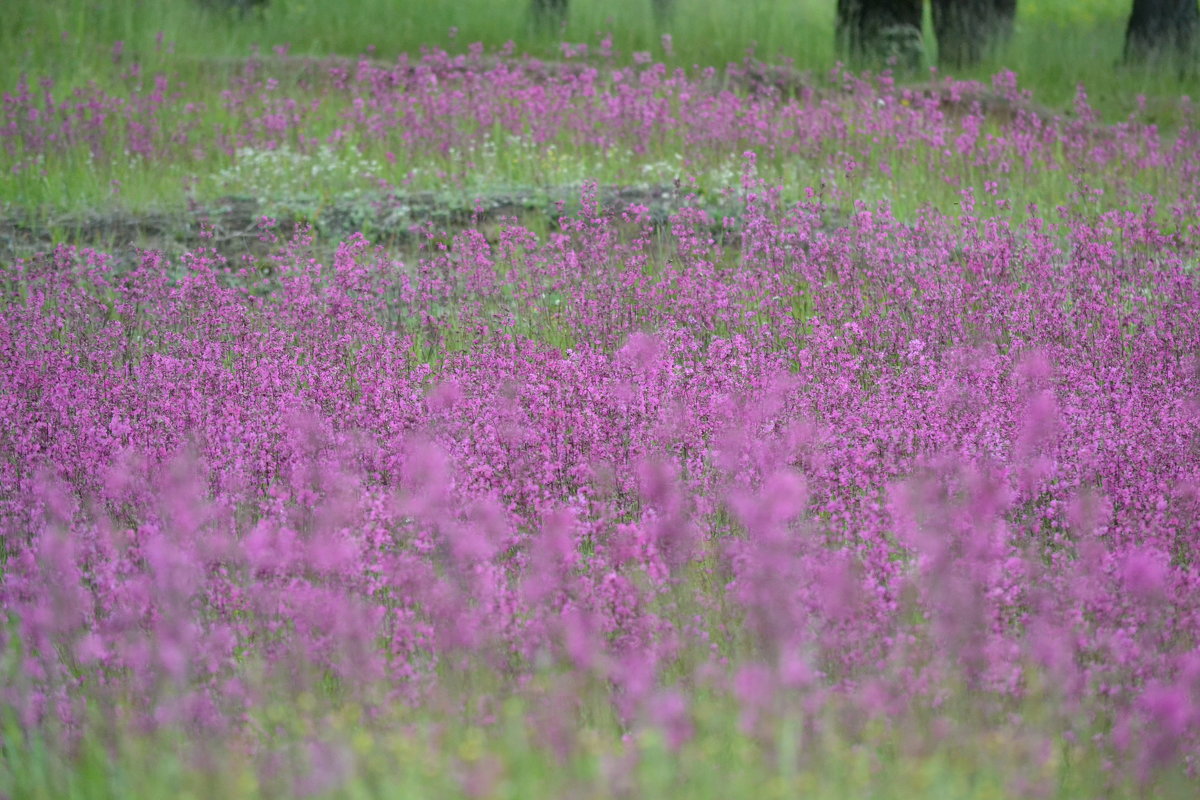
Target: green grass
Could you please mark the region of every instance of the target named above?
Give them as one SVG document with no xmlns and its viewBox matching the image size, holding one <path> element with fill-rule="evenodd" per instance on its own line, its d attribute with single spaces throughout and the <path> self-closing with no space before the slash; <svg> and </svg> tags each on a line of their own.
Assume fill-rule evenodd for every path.
<svg viewBox="0 0 1200 800">
<path fill-rule="evenodd" d="M 559 38 L 590 43 L 594 53 L 604 33 L 611 31 L 621 64 L 641 49 L 673 66 L 718 65 L 741 60 L 752 45 L 756 56 L 771 62 L 788 59 L 822 77 L 834 65 L 832 0 L 761 0 L 750 15 L 737 0 L 679 0 L 671 24 L 673 55 L 665 52 L 647 0 L 573 0 L 570 20 L 561 36 L 531 25 L 526 0 L 469 0 L 432 6 L 369 0 L 337 6 L 275 0 L 265 12 L 242 19 L 206 11 L 194 2 L 13 2 L 6 8 L 10 21 L 0 32 L 0 49 L 10 56 L 0 67 L 0 82 L 12 89 L 21 77 L 54 79 L 53 94 L 61 97 L 90 82 L 124 96 L 155 73 L 169 75 L 172 87 L 206 110 L 191 116 L 178 109 L 162 112 L 164 130 L 195 125 L 201 141 L 235 124 L 220 99 L 238 64 L 252 52 L 290 44 L 292 54 L 357 56 L 373 44 L 375 56 L 386 59 L 432 45 L 459 52 L 478 40 L 493 50 L 512 40 L 518 51 L 557 57 Z M 689 153 L 691 164 L 683 164 L 683 143 L 665 136 L 642 154 L 583 146 L 566 140 L 541 144 L 500 131 L 482 131 L 478 145 L 443 155 L 417 155 L 392 142 L 363 142 L 358 156 L 339 151 L 242 152 L 232 159 L 210 145 L 200 159 L 184 150 L 149 164 L 130 154 L 96 162 L 80 149 L 52 158 L 41 169 L 21 169 L 0 186 L 0 207 L 43 228 L 53 227 L 64 213 L 182 211 L 190 201 L 209 206 L 226 196 L 258 198 L 263 213 L 318 222 L 333 209 L 355 218 L 369 232 L 381 181 L 402 191 L 435 192 L 450 206 L 470 208 L 475 197 L 514 191 L 552 191 L 594 179 L 606 184 L 670 186 L 676 178 L 714 204 L 721 189 L 738 184 L 743 165 L 734 142 L 728 152 Z M 1181 120 L 1180 95 L 1196 90 L 1198 82 L 1170 71 L 1113 69 L 1121 49 L 1127 2 L 1053 3 L 1022 2 L 1013 43 L 989 62 L 962 76 L 987 80 L 997 69 L 1013 68 L 1039 101 L 1059 110 L 1070 106 L 1078 83 L 1086 83 L 1093 106 L 1109 119 L 1123 119 L 1140 106 L 1140 119 L 1170 127 Z M 799 200 L 807 186 L 837 186 L 824 201 L 844 210 L 886 199 L 901 218 L 910 218 L 926 205 L 952 214 L 960 199 L 959 188 L 938 178 L 947 167 L 898 159 L 868 131 L 850 131 L 846 141 L 825 143 L 816 154 L 759 159 L 760 177 L 785 187 L 784 202 Z M 1031 202 L 1043 208 L 1070 204 L 1077 188 L 1064 170 L 996 177 L 963 165 L 962 184 L 980 187 L 990 178 L 1018 217 Z M 320 138 L 335 130 L 348 99 L 296 86 L 296 76 L 268 59 L 263 73 L 280 81 L 280 91 L 302 102 L 320 97 L 320 111 L 305 122 L 305 135 Z M 1149 193 L 1166 199 L 1179 193 L 1176 176 L 1149 169 L 1128 177 L 1114 174 L 1096 177 L 1107 198 Z M 841 151 L 854 154 L 864 167 L 848 179 L 831 168 Z M 115 41 L 125 42 L 120 64 L 112 56 Z M 143 78 L 123 74 L 136 62 Z"/>
<path fill-rule="evenodd" d="M 0 67 L 0 82 L 12 89 L 21 77 L 54 79 L 52 93 L 61 97 L 90 82 L 124 96 L 154 73 L 169 75 L 172 88 L 206 109 L 191 118 L 178 109 L 162 113 L 164 129 L 195 125 L 201 140 L 234 124 L 219 97 L 238 64 L 251 53 L 289 44 L 292 55 L 359 55 L 371 45 L 380 59 L 434 45 L 458 52 L 476 40 L 495 50 L 511 40 L 518 51 L 557 57 L 559 39 L 588 42 L 595 52 L 604 33 L 612 34 L 619 64 L 641 49 L 673 66 L 719 65 L 741 60 L 752 46 L 757 57 L 773 62 L 788 59 L 822 77 L 836 61 L 832 48 L 833 0 L 761 0 L 750 15 L 737 0 L 680 0 L 670 25 L 674 53 L 665 52 L 647 0 L 573 0 L 568 24 L 560 36 L 531 24 L 527 0 L 470 0 L 431 6 L 370 0 L 339 5 L 274 0 L 265 12 L 243 18 L 206 11 L 195 2 L 34 2 L 15 0 L 8 4 L 9 24 L 0 30 L 0 49 L 10 56 Z M 435 192 L 450 206 L 470 208 L 475 197 L 514 191 L 552 191 L 594 179 L 606 184 L 670 186 L 677 177 L 712 203 L 723 188 L 738 184 L 743 164 L 739 152 L 690 153 L 691 164 L 683 164 L 682 143 L 666 136 L 643 154 L 592 148 L 564 140 L 543 145 L 500 131 L 484 132 L 479 145 L 444 155 L 415 155 L 390 142 L 362 142 L 360 152 L 243 152 L 233 159 L 210 147 L 201 159 L 182 151 L 152 164 L 125 154 L 97 163 L 80 150 L 52 157 L 43 170 L 23 168 L 0 186 L 0 207 L 45 229 L 55 226 L 60 215 L 184 210 L 188 201 L 209 205 L 226 196 L 259 198 L 263 214 L 319 221 L 333 210 L 352 216 L 369 232 L 381 181 L 402 191 Z M 1074 3 L 1022 2 L 1013 42 L 990 61 L 961 76 L 986 80 L 1000 68 L 1014 69 L 1038 101 L 1055 109 L 1069 108 L 1079 83 L 1087 84 L 1090 102 L 1108 119 L 1123 119 L 1140 107 L 1139 118 L 1169 128 L 1181 120 L 1180 96 L 1200 87 L 1195 77 L 1181 78 L 1176 72 L 1114 69 L 1121 47 L 1128 0 Z M 901 218 L 910 218 L 926 205 L 954 213 L 960 190 L 937 177 L 946 167 L 898 159 L 869 132 L 850 131 L 846 141 L 825 143 L 815 156 L 759 158 L 760 177 L 785 187 L 784 202 L 799 200 L 807 186 L 837 186 L 824 200 L 842 210 L 886 199 Z M 962 184 L 982 187 L 984 180 L 998 180 L 1000 195 L 1018 215 L 1032 202 L 1043 208 L 1071 204 L 1076 187 L 1067 173 L 1044 170 L 1000 178 L 963 166 Z M 320 138 L 334 131 L 347 100 L 296 86 L 296 77 L 267 59 L 263 74 L 279 79 L 280 91 L 301 101 L 321 98 L 320 111 L 305 122 L 305 135 Z M 1176 176 L 1148 170 L 1129 176 L 1098 176 L 1107 196 L 1178 195 Z M 864 167 L 849 179 L 830 171 L 840 151 L 854 153 Z M 125 43 L 119 64 L 112 56 L 115 41 Z M 136 62 L 144 78 L 123 74 Z"/>
<path fill-rule="evenodd" d="M 540 145 L 527 138 L 493 131 L 480 144 L 444 155 L 417 156 L 385 141 L 365 143 L 361 150 L 323 148 L 307 154 L 286 147 L 273 151 L 242 150 L 234 160 L 217 153 L 205 161 L 147 162 L 133 156 L 98 162 L 79 149 L 51 158 L 44 172 L 26 168 L 0 187 L 0 203 L 36 224 L 52 227 L 58 215 L 84 216 L 95 211 L 139 213 L 184 210 L 190 201 L 213 209 L 227 197 L 257 199 L 261 213 L 284 219 L 308 220 L 318 224 L 335 211 L 356 221 L 356 229 L 372 235 L 385 218 L 402 227 L 419 220 L 387 198 L 380 182 L 402 193 L 433 193 L 447 208 L 472 209 L 477 198 L 521 195 L 539 199 L 548 209 L 555 198 L 573 197 L 584 181 L 661 190 L 681 179 L 684 194 L 695 193 L 702 205 L 734 211 L 741 200 L 727 191 L 740 184 L 746 162 L 732 143 L 729 152 L 693 152 L 688 164 L 680 153 L 686 145 L 675 135 L 653 143 L 643 155 L 622 147 L 607 151 L 562 139 Z M 963 187 L 973 187 L 981 211 L 1000 210 L 1022 219 L 1031 203 L 1044 210 L 1061 205 L 1096 210 L 1122 205 L 1144 193 L 1159 197 L 1164 206 L 1186 189 L 1175 172 L 1164 169 L 1094 171 L 1085 178 L 1090 187 L 1103 190 L 1103 199 L 1076 196 L 1081 184 L 1068 170 L 1015 170 L 1004 175 L 991 168 L 947 164 L 937 148 L 922 146 L 899 157 L 870 130 L 850 130 L 844 139 L 824 141 L 814 152 L 759 158 L 757 175 L 769 184 L 782 187 L 780 198 L 786 205 L 804 199 L 808 187 L 822 187 L 822 201 L 847 213 L 859 202 L 871 207 L 885 200 L 899 218 L 910 219 L 927 206 L 948 214 L 957 213 Z M 339 106 L 326 99 L 311 132 L 335 122 Z M 849 176 L 834 167 L 852 153 L 860 167 Z M 997 184 L 992 197 L 983 188 L 989 180 Z"/>
<path fill-rule="evenodd" d="M 512 40 L 517 50 L 556 58 L 558 41 L 584 42 L 596 48 L 604 35 L 611 34 L 619 60 L 628 61 L 639 50 L 673 66 L 720 65 L 741 60 L 750 51 L 764 61 L 792 60 L 797 68 L 824 73 L 833 66 L 833 0 L 755 0 L 751 14 L 744 0 L 676 0 L 676 13 L 663 29 L 656 26 L 647 0 L 573 0 L 565 31 L 548 31 L 532 24 L 528 0 L 461 0 L 439 4 L 368 0 L 331 5 L 310 0 L 273 0 L 264 12 L 241 19 L 206 11 L 191 1 L 114 0 L 102 4 L 85 0 L 10 0 L 5 5 L 6 23 L 0 30 L 0 50 L 7 55 L 0 67 L 0 85 L 12 88 L 21 74 L 53 76 L 61 86 L 113 80 L 124 67 L 112 64 L 112 43 L 125 42 L 126 64 L 135 57 L 147 72 L 178 69 L 184 79 L 204 74 L 214 60 L 243 58 L 257 45 L 265 52 L 284 45 L 295 55 L 360 55 L 371 45 L 379 58 L 432 46 L 460 52 L 475 41 L 495 49 Z M 1021 0 L 1014 37 L 1008 47 L 962 77 L 987 77 L 1001 69 L 1014 69 L 1040 102 L 1059 108 L 1069 104 L 1078 83 L 1088 85 L 1094 105 L 1109 118 L 1124 118 L 1140 93 L 1151 99 L 1149 113 L 1170 122 L 1173 99 L 1182 94 L 1196 95 L 1200 80 L 1194 75 L 1182 80 L 1175 72 L 1118 69 L 1130 0 L 1091 0 L 1084 2 Z M 673 36 L 673 54 L 664 53 L 661 38 L 665 31 Z M 928 44 L 927 63 L 934 63 L 936 45 Z M 934 39 L 927 23 L 926 41 Z"/>
<path fill-rule="evenodd" d="M 1049 798 L 1189 798 L 1194 787 L 1181 771 L 1165 771 L 1143 784 L 1113 777 L 1093 748 L 1027 725 L 1020 737 L 983 726 L 963 726 L 947 716 L 916 714 L 906 723 L 892 727 L 877 719 L 832 711 L 815 718 L 795 708 L 745 729 L 734 701 L 702 690 L 692 708 L 695 736 L 675 750 L 656 726 L 622 727 L 611 714 L 584 706 L 568 713 L 547 704 L 554 678 L 520 696 L 497 699 L 478 692 L 462 697 L 463 705 L 491 704 L 489 721 L 465 721 L 448 702 L 444 714 L 392 712 L 386 722 L 368 721 L 359 707 L 329 708 L 323 699 L 306 694 L 259 714 L 263 730 L 254 755 L 246 742 L 224 738 L 191 738 L 176 733 L 132 734 L 108 725 L 82 740 L 71 757 L 9 723 L 0 752 L 0 794 L 15 798 L 222 798 L 298 796 L 395 799 L 482 797 L 507 799 L 640 797 L 655 798 L 840 798 L 989 800 L 1025 796 Z M 573 728 L 568 742 L 543 726 L 550 715 L 566 713 Z"/>
<path fill-rule="evenodd" d="M 1063 737 L 1061 720 L 1044 720 L 1036 698 L 1019 708 L 1025 736 L 1002 735 L 974 713 L 972 699 L 962 694 L 947 707 L 950 734 L 920 709 L 892 728 L 871 720 L 786 713 L 755 735 L 741 730 L 737 704 L 719 691 L 693 692 L 696 736 L 676 754 L 653 727 L 625 728 L 614 718 L 603 686 L 588 686 L 572 721 L 578 740 L 566 758 L 538 738 L 533 722 L 557 676 L 520 692 L 508 691 L 485 672 L 444 676 L 458 703 L 495 706 L 491 724 L 465 723 L 454 702 L 415 713 L 396 706 L 378 720 L 327 695 L 284 699 L 257 712 L 258 746 L 282 754 L 275 775 L 236 741 L 128 731 L 98 711 L 73 749 L 49 742 L 9 719 L 0 719 L 0 798 L 179 798 L 291 796 L 294 777 L 310 770 L 306 745 L 321 740 L 339 753 L 346 783 L 326 796 L 404 798 L 466 797 L 465 784 L 478 778 L 495 798 L 614 797 L 616 775 L 632 797 L 1003 798 L 1043 789 L 1045 797 L 1192 797 L 1194 789 L 1178 771 L 1157 775 L 1152 786 L 1110 782 L 1101 754 L 1083 734 L 1075 744 Z M 525 0 L 467 0 L 433 4 L 370 0 L 342 5 L 275 0 L 263 16 L 237 21 L 205 12 L 187 1 L 7 0 L 0 35 L 0 83 L 9 91 L 22 74 L 53 77 L 61 94 L 88 82 L 117 88 L 130 62 L 140 61 L 144 72 L 174 74 L 212 109 L 205 124 L 221 123 L 218 92 L 233 62 L 260 48 L 290 45 L 292 54 L 357 55 L 373 44 L 380 59 L 432 45 L 459 52 L 472 41 L 555 57 L 559 39 L 596 45 L 609 32 L 622 62 L 640 50 L 677 67 L 740 61 L 753 43 L 755 57 L 824 73 L 833 65 L 833 0 L 759 0 L 748 15 L 745 0 L 677 0 L 673 55 L 666 55 L 647 0 L 573 0 L 571 21 L 560 36 L 531 26 Z M 339 203 L 364 202 L 363 164 L 319 153 L 299 165 L 286 153 L 148 166 L 128 158 L 97 165 L 79 154 L 2 182 L 0 204 L 50 223 L 57 213 L 103 209 L 150 210 L 180 207 L 188 196 L 205 203 L 229 193 L 266 198 L 265 212 L 315 218 Z M 1197 94 L 1200 83 L 1171 73 L 1116 69 L 1129 0 L 1082 2 L 1022 0 L 1014 40 L 1004 52 L 961 77 L 985 79 L 1000 68 L 1014 69 L 1039 102 L 1056 109 L 1068 107 L 1080 81 L 1107 120 L 1123 119 L 1146 95 L 1145 121 L 1176 125 L 1180 94 Z M 387 165 L 384 145 L 369 145 L 361 156 L 379 176 L 465 204 L 477 193 L 570 185 L 591 177 L 607 183 L 669 183 L 682 172 L 674 142 L 663 142 L 644 156 L 594 152 L 562 142 L 539 148 L 520 138 L 497 136 L 477 152 Z M 894 162 L 890 179 L 868 169 L 840 183 L 835 206 L 889 199 L 900 217 L 910 216 L 926 204 L 948 211 L 960 200 L 956 191 L 916 165 Z M 1062 172 L 1015 173 L 1003 196 L 1018 217 L 1028 204 L 1071 204 L 1072 181 Z M 760 177 L 789 186 L 788 201 L 825 179 L 821 160 L 759 160 Z M 703 196 L 738 182 L 742 165 L 737 155 L 717 153 L 691 168 Z M 520 321 L 521 330 L 563 347 L 571 344 L 555 326 L 554 297 Z M 418 353 L 431 362 L 467 344 L 468 332 L 458 341 L 417 341 Z M 1179 193 L 1173 176 L 1146 172 L 1135 189 L 1161 195 Z M 309 135 L 328 133 L 338 110 L 331 103 Z M 321 178 L 296 184 L 292 169 L 321 167 Z M 853 136 L 837 147 L 869 151 L 870 135 Z M 753 646 L 738 640 L 727 645 L 734 662 Z M 126 43 L 121 65 L 113 64 L 112 45 Z M 888 164 L 888 151 L 867 157 Z M 964 169 L 968 184 L 984 180 Z"/>
</svg>

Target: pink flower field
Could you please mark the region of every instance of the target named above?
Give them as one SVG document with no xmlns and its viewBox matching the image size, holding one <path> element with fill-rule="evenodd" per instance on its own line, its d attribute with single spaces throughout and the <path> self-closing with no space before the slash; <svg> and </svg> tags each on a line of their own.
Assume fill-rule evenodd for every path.
<svg viewBox="0 0 1200 800">
<path fill-rule="evenodd" d="M 1011 796 L 1058 796 L 1061 762 L 1081 763 L 1096 796 L 1169 790 L 1200 767 L 1200 135 L 1186 124 L 1169 136 L 1140 121 L 1103 125 L 1080 97 L 1075 114 L 1042 115 L 1006 74 L 991 87 L 947 81 L 917 91 L 866 76 L 792 90 L 732 73 L 601 67 L 432 53 L 391 65 L 315 65 L 286 87 L 249 69 L 232 76 L 222 123 L 182 124 L 197 100 L 163 76 L 57 99 L 28 85 L 5 96 L 0 141 L 4 167 L 23 181 L 74 159 L 136 155 L 130 176 L 189 169 L 248 148 L 392 155 L 364 181 L 397 203 L 410 171 L 430 159 L 448 184 L 472 191 L 466 153 L 503 132 L 591 159 L 624 158 L 613 182 L 659 152 L 683 155 L 676 208 L 603 204 L 595 181 L 575 187 L 579 202 L 542 230 L 517 220 L 417 229 L 411 252 L 378 248 L 361 233 L 325 246 L 317 231 L 262 218 L 247 249 L 219 247 L 208 230 L 187 254 L 64 246 L 4 263 L 0 289 L 0 721 L 3 731 L 69 758 L 100 742 L 173 740 L 201 772 L 208 753 L 249 765 L 259 791 L 278 796 L 339 793 L 371 757 L 356 735 L 390 735 L 447 764 L 444 796 L 518 796 L 515 760 L 488 751 L 495 730 L 561 766 L 602 750 L 595 773 L 559 787 L 560 796 L 638 796 L 630 780 L 652 746 L 673 760 L 750 758 L 812 770 L 835 739 L 918 763 L 968 740 L 990 742 Z M 693 187 L 688 178 L 731 156 L 739 171 L 720 193 Z M 706 203 L 717 196 L 737 213 L 718 218 Z M 714 736 L 734 749 L 705 756 Z"/>
</svg>

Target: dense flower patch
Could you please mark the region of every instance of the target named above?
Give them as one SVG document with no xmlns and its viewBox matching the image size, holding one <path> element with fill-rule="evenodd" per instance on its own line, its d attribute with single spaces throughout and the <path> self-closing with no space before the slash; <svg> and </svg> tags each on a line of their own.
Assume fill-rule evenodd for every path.
<svg viewBox="0 0 1200 800">
<path fill-rule="evenodd" d="M 324 61 L 277 56 L 251 59 L 242 68 L 214 67 L 211 80 L 144 74 L 135 62 L 115 86 L 87 85 L 68 92 L 49 80 L 24 80 L 5 96 L 0 115 L 0 165 L 26 200 L 60 206 L 84 188 L 91 202 L 125 202 L 137 186 L 161 200 L 235 193 L 277 201 L 290 209 L 311 209 L 358 193 L 409 189 L 475 191 L 507 184 L 554 186 L 594 179 L 623 185 L 695 180 L 708 193 L 736 184 L 743 150 L 756 151 L 762 171 L 792 189 L 821 185 L 827 202 L 852 207 L 854 199 L 887 197 L 906 208 L 956 197 L 966 187 L 1006 200 L 1020 213 L 1029 201 L 1056 206 L 1076 195 L 1094 207 L 1133 202 L 1145 191 L 1165 202 L 1188 197 L 1197 180 L 1197 133 L 1190 124 L 1166 136 L 1151 124 L 1099 125 L 1082 86 L 1071 114 L 1053 114 L 1033 104 L 1012 73 L 997 75 L 990 85 L 946 79 L 916 87 L 897 86 L 890 77 L 860 78 L 837 71 L 816 79 L 748 61 L 725 69 L 672 70 L 650 60 L 625 68 L 571 49 L 562 64 L 474 49 L 456 56 L 435 49 L 387 63 L 371 59 Z M 1180 113 L 1190 121 L 1190 103 L 1183 101 Z"/>
<path fill-rule="evenodd" d="M 99 706 L 140 724 L 222 731 L 244 725 L 273 692 L 329 691 L 376 709 L 425 704 L 452 674 L 483 665 L 509 692 L 550 671 L 602 686 L 623 725 L 659 725 L 676 744 L 690 736 L 689 698 L 702 689 L 737 699 L 747 730 L 836 701 L 886 719 L 907 720 L 964 691 L 983 718 L 1020 728 L 1012 709 L 1036 700 L 1059 733 L 1092 737 L 1120 763 L 1145 770 L 1194 753 L 1200 725 L 1200 571 L 1197 566 L 1199 297 L 1196 229 L 1156 227 L 1150 210 L 1026 222 L 933 216 L 902 225 L 884 209 L 861 209 L 846 227 L 824 228 L 816 203 L 777 209 L 770 193 L 747 177 L 748 210 L 737 247 L 715 242 L 701 213 L 680 213 L 662 239 L 631 210 L 609 215 L 584 194 L 584 211 L 544 242 L 512 225 L 490 242 L 474 229 L 430 242 L 416 265 L 400 264 L 356 237 L 327 265 L 307 257 L 303 231 L 264 262 L 237 266 L 204 249 L 174 266 L 148 251 L 134 272 L 115 273 L 106 254 L 67 248 L 8 268 L 0 320 L 4 648 L 8 655 L 2 702 L 29 728 L 80 729 Z M 569 745 L 571 696 L 558 697 Z"/>
<path fill-rule="evenodd" d="M 786 87 L 756 64 L 696 73 L 432 53 L 394 63 L 277 64 L 255 61 L 233 74 L 216 110 L 161 75 L 149 82 L 132 67 L 125 87 L 87 86 L 66 99 L 23 83 L 0 110 L 0 165 L 25 189 L 124 159 L 136 170 L 194 177 L 206 169 L 252 193 L 285 192 L 350 192 L 429 179 L 470 188 L 473 174 L 498 181 L 513 157 L 557 182 L 611 159 L 654 181 L 706 171 L 741 214 L 713 220 L 697 197 L 665 223 L 644 206 L 601 208 L 596 183 L 584 183 L 579 208 L 542 234 L 516 223 L 420 231 L 421 251 L 403 259 L 355 235 L 328 257 L 303 226 L 284 235 L 264 216 L 259 256 L 200 248 L 178 260 L 67 247 L 3 265 L 0 304 L 0 727 L 73 754 L 97 731 L 185 734 L 270 752 L 279 705 L 302 717 L 351 708 L 379 729 L 456 715 L 485 730 L 516 714 L 558 758 L 585 749 L 603 717 L 620 733 L 658 732 L 670 750 L 686 749 L 716 707 L 736 709 L 741 734 L 788 762 L 831 730 L 852 740 L 873 726 L 899 731 L 916 750 L 965 730 L 993 729 L 1030 752 L 1095 753 L 1115 784 L 1195 767 L 1200 730 L 1200 248 L 1195 130 L 1098 124 L 1081 93 L 1074 115 L 1045 116 L 1003 74 L 991 88 L 957 82 L 903 89 L 884 78 Z M 907 213 L 857 199 L 917 185 L 954 197 L 954 216 L 907 196 Z M 334 790 L 345 768 L 330 768 L 316 791 Z"/>
</svg>

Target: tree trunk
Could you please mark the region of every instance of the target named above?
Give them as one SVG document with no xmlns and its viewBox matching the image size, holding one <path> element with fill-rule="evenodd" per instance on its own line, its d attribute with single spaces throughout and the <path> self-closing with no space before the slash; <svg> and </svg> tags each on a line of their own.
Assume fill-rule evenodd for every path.
<svg viewBox="0 0 1200 800">
<path fill-rule="evenodd" d="M 932 17 L 938 45 L 938 61 L 941 66 L 956 68 L 976 65 L 998 45 L 1007 40 L 1011 34 L 1016 11 L 1016 0 L 932 0 Z"/>
<path fill-rule="evenodd" d="M 922 35 L 922 0 L 838 0 L 836 23 L 837 48 L 840 55 L 851 64 L 869 64 L 873 66 L 893 65 L 905 69 L 916 69 L 920 67 L 923 50 Z"/>
<path fill-rule="evenodd" d="M 558 30 L 566 20 L 568 9 L 568 0 L 532 0 L 532 15 L 535 24 L 542 27 Z"/>
<path fill-rule="evenodd" d="M 655 22 L 660 27 L 665 26 L 670 19 L 673 9 L 674 0 L 652 0 L 652 10 Z"/>
<path fill-rule="evenodd" d="M 199 5 L 204 8 L 215 11 L 236 14 L 239 19 L 245 19 L 253 11 L 257 11 L 260 18 L 263 12 L 268 5 L 269 0 L 199 0 Z"/>
<path fill-rule="evenodd" d="M 1134 0 L 1126 32 L 1124 55 L 1126 63 L 1142 63 L 1158 61 L 1165 59 L 1178 59 L 1184 64 L 1194 56 L 1198 31 L 1200 27 L 1200 8 L 1195 0 Z"/>
</svg>

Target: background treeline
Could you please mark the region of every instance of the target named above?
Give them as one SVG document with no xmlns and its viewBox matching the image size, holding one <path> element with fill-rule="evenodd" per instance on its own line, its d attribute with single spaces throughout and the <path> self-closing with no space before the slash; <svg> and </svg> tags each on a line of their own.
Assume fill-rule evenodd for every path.
<svg viewBox="0 0 1200 800">
<path fill-rule="evenodd" d="M 1138 96 L 1174 99 L 1200 91 L 1195 68 L 1200 14 L 1198 0 L 756 0 L 461 0 L 435 4 L 388 0 L 106 0 L 7 0 L 0 18 L 0 84 L 8 91 L 22 74 L 52 77 L 58 87 L 119 78 L 133 60 L 145 70 L 209 69 L 215 63 L 245 58 L 256 45 L 264 55 L 284 46 L 290 55 L 360 55 L 367 51 L 383 59 L 433 46 L 460 52 L 476 41 L 493 50 L 512 42 L 516 52 L 561 59 L 563 42 L 588 44 L 592 57 L 605 52 L 622 62 L 642 52 L 671 66 L 724 65 L 748 56 L 771 62 L 790 60 L 798 69 L 824 73 L 840 62 L 859 70 L 890 66 L 903 77 L 920 79 L 930 65 L 960 77 L 984 79 L 1002 69 L 1013 69 L 1043 104 L 1069 105 L 1080 82 L 1087 86 L 1091 103 L 1108 116 L 1124 117 Z M 112 57 L 118 41 L 124 58 Z"/>
<path fill-rule="evenodd" d="M 924 0 L 836 0 L 836 43 L 839 54 L 855 62 L 895 59 L 899 64 L 914 68 L 920 65 L 923 43 Z M 930 0 L 933 28 L 936 33 L 939 65 L 954 68 L 976 65 L 1011 38 L 1017 11 L 1017 0 Z M 1194 55 L 1200 8 L 1196 0 L 1132 0 L 1125 36 L 1123 56 L 1126 62 L 1137 63 L 1171 60 L 1189 61 Z M 570 0 L 532 0 L 532 12 L 537 21 L 554 27 L 566 22 Z M 670 24 L 674 0 L 650 0 L 655 20 L 661 24 Z M 244 11 L 249 3 L 264 6 L 269 0 L 204 0 Z"/>
</svg>

